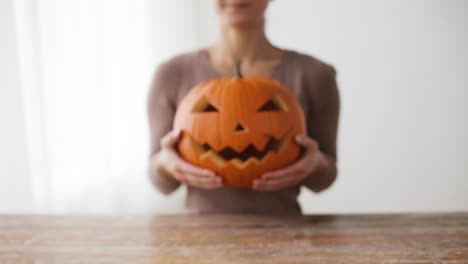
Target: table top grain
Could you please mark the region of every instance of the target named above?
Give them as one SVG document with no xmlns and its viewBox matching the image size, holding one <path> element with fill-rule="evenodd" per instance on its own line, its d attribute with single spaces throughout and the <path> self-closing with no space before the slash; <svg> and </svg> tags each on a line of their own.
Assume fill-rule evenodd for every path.
<svg viewBox="0 0 468 264">
<path fill-rule="evenodd" d="M 468 213 L 451 213 L 449 214 L 395 214 L 373 215 L 325 215 L 291 216 L 286 217 L 225 215 L 205 216 L 184 215 L 152 216 L 137 215 L 129 216 L 43 215 L 0 215 L 0 263 L 468 263 Z"/>
</svg>

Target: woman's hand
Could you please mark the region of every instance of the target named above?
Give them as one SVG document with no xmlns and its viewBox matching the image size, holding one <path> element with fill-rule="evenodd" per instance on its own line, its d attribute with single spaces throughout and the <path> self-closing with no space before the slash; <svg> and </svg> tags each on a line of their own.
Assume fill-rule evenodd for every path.
<svg viewBox="0 0 468 264">
<path fill-rule="evenodd" d="M 266 173 L 259 178 L 255 180 L 253 186 L 254 190 L 263 191 L 275 191 L 298 185 L 300 183 L 309 176 L 313 177 L 314 173 L 321 173 L 329 167 L 329 162 L 326 156 L 320 152 L 317 142 L 306 136 L 296 136 L 296 142 L 305 148 L 305 153 L 303 157 L 292 165 L 282 169 Z"/>
<path fill-rule="evenodd" d="M 212 171 L 194 166 L 180 158 L 175 149 L 175 145 L 180 136 L 181 132 L 179 131 L 171 131 L 161 139 L 161 151 L 155 156 L 154 163 L 154 168 L 164 176 L 172 177 L 182 183 L 195 187 L 203 189 L 216 189 L 222 187 L 222 179 L 213 172 Z"/>
</svg>

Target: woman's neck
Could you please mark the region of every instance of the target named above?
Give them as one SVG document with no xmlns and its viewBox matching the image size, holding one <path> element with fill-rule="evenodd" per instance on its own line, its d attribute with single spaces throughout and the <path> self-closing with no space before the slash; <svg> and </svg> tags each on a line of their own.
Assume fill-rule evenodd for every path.
<svg viewBox="0 0 468 264">
<path fill-rule="evenodd" d="M 211 48 L 212 55 L 218 58 L 228 58 L 232 60 L 240 60 L 244 63 L 251 64 L 258 60 L 267 60 L 275 58 L 280 50 L 274 47 L 267 39 L 264 31 L 263 22 L 260 24 L 246 28 L 234 27 L 223 27 L 219 38 Z"/>
<path fill-rule="evenodd" d="M 226 27 L 222 28 L 218 39 L 208 50 L 210 62 L 218 72 L 225 76 L 232 76 L 233 68 L 233 64 L 237 61 L 241 61 L 241 71 L 244 76 L 270 76 L 274 68 L 281 63 L 282 58 L 284 51 L 273 46 L 267 39 L 264 31 L 263 22 L 258 25 L 249 25 L 249 27 Z"/>
</svg>

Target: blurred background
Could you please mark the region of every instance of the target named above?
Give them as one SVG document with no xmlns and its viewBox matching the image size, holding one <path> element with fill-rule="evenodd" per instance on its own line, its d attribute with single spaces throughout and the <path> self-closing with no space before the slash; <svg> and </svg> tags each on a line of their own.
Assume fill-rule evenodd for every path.
<svg viewBox="0 0 468 264">
<path fill-rule="evenodd" d="M 146 98 L 151 77 L 158 63 L 178 53 L 205 47 L 217 37 L 217 20 L 212 0 L 0 0 L 0 213 L 183 213 L 185 188 L 169 196 L 160 195 L 150 184 L 146 171 L 149 149 L 148 127 L 146 117 Z M 462 0 L 276 0 L 270 4 L 266 20 L 268 36 L 278 46 L 311 54 L 335 66 L 342 100 L 339 134 L 339 176 L 332 188 L 318 195 L 302 189 L 300 200 L 305 213 L 411 212 L 468 210 L 468 7 L 468 1 Z"/>
</svg>

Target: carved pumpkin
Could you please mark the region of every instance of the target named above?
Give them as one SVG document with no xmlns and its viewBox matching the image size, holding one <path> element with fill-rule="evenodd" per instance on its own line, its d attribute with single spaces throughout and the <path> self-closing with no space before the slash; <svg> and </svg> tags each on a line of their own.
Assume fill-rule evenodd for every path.
<svg viewBox="0 0 468 264">
<path fill-rule="evenodd" d="M 242 78 L 239 73 L 237 77 L 211 80 L 202 83 L 193 88 L 185 97 L 179 106 L 175 116 L 174 128 L 182 130 L 182 135 L 178 145 L 178 151 L 182 158 L 194 165 L 212 170 L 223 177 L 224 186 L 250 188 L 254 179 L 266 172 L 284 167 L 294 162 L 300 154 L 301 148 L 294 140 L 294 135 L 305 134 L 305 126 L 304 115 L 300 106 L 292 94 L 278 82 L 263 77 Z"/>
</svg>

